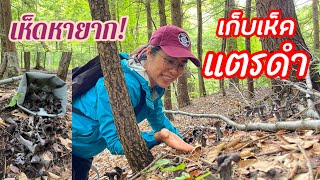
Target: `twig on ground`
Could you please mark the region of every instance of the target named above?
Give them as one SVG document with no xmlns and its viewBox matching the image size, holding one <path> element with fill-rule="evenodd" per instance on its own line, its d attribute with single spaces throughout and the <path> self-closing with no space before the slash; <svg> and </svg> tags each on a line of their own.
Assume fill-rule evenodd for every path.
<svg viewBox="0 0 320 180">
<path fill-rule="evenodd" d="M 239 93 L 246 104 L 251 107 L 250 103 L 249 103 L 243 95 L 241 91 L 239 89 L 235 84 L 236 83 L 230 82 Z"/>
<path fill-rule="evenodd" d="M 320 120 L 312 120 L 294 121 L 286 122 L 266 123 L 259 123 L 243 124 L 239 124 L 233 121 L 227 117 L 219 114 L 199 114 L 189 113 L 181 111 L 175 111 L 165 110 L 166 113 L 179 114 L 185 115 L 193 117 L 206 118 L 217 118 L 221 119 L 227 123 L 228 124 L 238 129 L 239 130 L 248 131 L 257 130 L 268 131 L 289 130 L 296 131 L 294 130 L 300 129 L 319 130 L 320 128 Z"/>
<path fill-rule="evenodd" d="M 305 150 L 302 148 L 299 142 L 296 143 L 296 144 L 303 155 L 306 161 L 307 166 L 308 168 L 309 176 L 309 180 L 313 180 L 314 179 L 313 177 L 312 166 L 308 157 L 306 154 Z"/>
<path fill-rule="evenodd" d="M 143 172 L 150 168 L 150 167 L 154 165 L 155 162 L 164 157 L 164 155 L 162 152 L 157 158 L 152 161 L 149 165 L 139 172 L 130 178 L 129 180 L 133 180 L 139 177 L 141 174 Z"/>
</svg>

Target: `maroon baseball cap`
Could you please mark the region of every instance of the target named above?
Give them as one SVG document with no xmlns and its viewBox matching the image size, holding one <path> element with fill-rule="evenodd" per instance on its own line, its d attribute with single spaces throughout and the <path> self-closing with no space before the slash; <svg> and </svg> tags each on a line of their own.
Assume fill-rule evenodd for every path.
<svg viewBox="0 0 320 180">
<path fill-rule="evenodd" d="M 189 37 L 185 31 L 181 28 L 176 26 L 171 25 L 167 25 L 161 27 L 155 31 L 152 35 L 150 39 L 149 44 L 153 46 L 160 46 L 163 51 L 169 56 L 178 58 L 181 57 L 190 59 L 198 68 L 200 66 L 200 62 L 191 52 L 191 42 Z"/>
</svg>

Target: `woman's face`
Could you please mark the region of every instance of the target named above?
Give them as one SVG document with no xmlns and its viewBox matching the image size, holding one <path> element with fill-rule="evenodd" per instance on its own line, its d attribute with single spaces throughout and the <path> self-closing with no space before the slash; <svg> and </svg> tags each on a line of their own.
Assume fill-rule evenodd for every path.
<svg viewBox="0 0 320 180">
<path fill-rule="evenodd" d="M 150 80 L 151 87 L 153 87 L 157 85 L 163 88 L 167 88 L 170 84 L 171 83 L 181 76 L 187 63 L 188 59 L 184 58 L 176 58 L 168 56 L 165 52 L 161 50 L 156 53 L 157 54 L 152 55 L 151 48 L 148 48 L 146 54 L 147 52 L 147 60 L 144 65 L 144 69 L 145 68 Z"/>
</svg>

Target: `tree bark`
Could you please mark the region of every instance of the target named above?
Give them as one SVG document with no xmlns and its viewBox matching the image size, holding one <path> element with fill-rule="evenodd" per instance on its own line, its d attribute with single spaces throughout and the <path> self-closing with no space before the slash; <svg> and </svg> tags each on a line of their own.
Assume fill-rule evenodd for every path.
<svg viewBox="0 0 320 180">
<path fill-rule="evenodd" d="M 41 52 L 37 52 L 36 55 L 36 66 L 33 68 L 39 70 L 43 69 L 40 64 L 41 54 Z"/>
<path fill-rule="evenodd" d="M 19 75 L 20 71 L 19 66 L 19 60 L 15 45 L 15 43 L 10 41 L 8 37 L 11 21 L 12 23 L 12 17 L 10 0 L 1 0 L 0 3 L 0 30 L 1 30 L 0 34 L 1 42 L 1 46 L 3 57 L 2 61 L 1 70 L 4 72 L 0 72 L 1 77 L 0 78 L 7 77 L 13 77 Z"/>
<path fill-rule="evenodd" d="M 24 67 L 27 73 L 28 72 L 30 71 L 30 52 L 24 52 Z"/>
<path fill-rule="evenodd" d="M 238 50 L 237 46 L 237 42 L 236 38 L 232 37 L 229 37 L 227 40 L 227 50 L 226 48 L 227 53 L 228 53 L 233 50 Z M 239 87 L 239 79 L 238 77 L 234 77 L 234 78 L 229 79 L 229 88 L 234 88 L 235 85 L 238 89 Z M 228 15 L 231 10 L 235 9 L 235 0 L 229 0 L 228 9 Z"/>
<path fill-rule="evenodd" d="M 223 96 L 226 96 L 225 85 L 224 86 L 225 82 L 224 84 L 224 78 L 223 78 L 219 80 L 219 87 L 222 92 Z M 225 2 L 224 17 L 226 19 L 228 18 L 229 8 L 229 1 L 226 0 Z M 227 44 L 226 38 L 222 38 L 221 50 L 219 51 L 224 52 L 226 52 L 226 42 Z"/>
<path fill-rule="evenodd" d="M 314 43 L 313 44 L 314 51 L 318 51 L 320 50 L 319 27 L 319 7 L 318 9 L 319 4 L 319 0 L 313 0 L 312 8 L 313 10 L 313 40 Z"/>
<path fill-rule="evenodd" d="M 187 79 L 186 74 L 187 76 L 187 68 L 180 78 L 178 78 L 177 87 L 178 92 L 177 93 L 177 97 L 178 107 L 180 108 L 190 105 L 190 100 L 188 92 Z M 171 14 L 172 24 L 179 27 L 182 27 L 182 17 L 181 4 L 181 0 L 172 0 L 171 3 Z"/>
<path fill-rule="evenodd" d="M 160 19 L 160 26 L 168 25 L 167 24 L 165 10 L 165 0 L 158 0 L 159 15 Z"/>
<path fill-rule="evenodd" d="M 104 82 L 107 89 L 112 109 L 112 112 L 116 129 L 126 157 L 133 172 L 137 172 L 141 170 L 153 161 L 153 156 L 146 145 L 145 141 L 142 138 L 138 127 L 135 120 L 135 117 L 126 86 L 122 69 L 117 49 L 116 43 L 111 41 L 103 42 L 97 42 L 97 47 L 99 52 L 102 71 L 104 75 Z M 110 12 L 108 2 L 107 0 L 89 0 L 90 9 L 93 20 L 100 20 L 103 22 L 110 20 Z"/>
<path fill-rule="evenodd" d="M 285 37 L 283 38 L 273 38 L 275 37 L 262 38 L 260 39 L 262 44 L 262 49 L 267 51 L 272 52 L 279 49 L 281 43 L 285 40 L 290 40 L 294 42 L 296 46 L 295 49 L 298 50 L 303 50 L 310 54 L 310 52 L 302 36 L 296 14 L 293 0 L 281 1 L 283 0 L 256 0 L 257 16 L 260 17 L 267 17 L 267 13 L 272 9 L 280 9 L 282 12 L 282 18 L 289 17 L 294 18 L 297 22 L 296 35 L 292 38 Z M 313 88 L 319 91 L 320 89 L 320 83 L 318 83 L 320 79 L 319 73 L 317 71 L 315 67 L 316 65 L 314 62 L 310 67 L 310 74 Z M 294 64 L 291 70 L 291 75 L 289 79 L 294 82 L 299 81 L 295 77 L 295 70 L 298 66 Z M 271 81 L 273 85 L 277 85 L 279 83 L 273 78 Z M 282 90 L 280 89 L 275 89 L 276 93 Z M 309 56 L 312 58 L 312 55 Z"/>
<path fill-rule="evenodd" d="M 251 98 L 255 97 L 254 96 L 254 83 L 252 78 L 248 77 L 247 78 L 248 93 L 248 97 Z M 251 18 L 251 0 L 246 0 L 246 7 L 245 14 L 246 18 Z M 250 37 L 246 38 L 245 39 L 245 43 L 246 49 L 250 54 L 251 52 L 251 50 Z M 250 24 L 247 25 L 247 26 L 249 30 Z"/>
<path fill-rule="evenodd" d="M 150 39 L 153 31 L 152 24 L 151 8 L 151 0 L 146 0 L 146 5 L 145 3 L 146 8 L 147 18 L 147 28 L 148 40 Z"/>
<path fill-rule="evenodd" d="M 206 95 L 206 91 L 204 81 L 202 74 L 202 52 L 203 54 L 202 45 L 202 13 L 201 0 L 197 0 L 197 8 L 198 26 L 198 41 L 197 46 L 198 58 L 200 61 L 200 67 L 198 69 L 198 74 L 199 92 L 201 97 L 207 96 Z"/>
<path fill-rule="evenodd" d="M 158 5 L 160 21 L 160 26 L 164 26 L 167 25 L 165 11 L 165 0 L 158 0 Z M 172 106 L 171 91 L 171 85 L 167 88 L 166 88 L 164 96 L 164 106 L 166 110 L 172 110 Z M 172 114 L 165 113 L 166 117 L 168 118 L 172 121 L 174 121 L 174 118 Z"/>
<path fill-rule="evenodd" d="M 62 55 L 61 59 L 59 63 L 59 67 L 57 72 L 57 76 L 61 79 L 65 81 L 66 81 L 68 72 L 69 65 L 71 60 L 72 54 L 72 52 L 63 52 Z"/>
</svg>

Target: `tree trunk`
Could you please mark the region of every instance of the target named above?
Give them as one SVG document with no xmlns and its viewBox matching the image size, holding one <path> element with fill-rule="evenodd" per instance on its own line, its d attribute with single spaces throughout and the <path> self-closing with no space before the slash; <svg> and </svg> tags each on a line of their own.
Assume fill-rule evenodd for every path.
<svg viewBox="0 0 320 180">
<path fill-rule="evenodd" d="M 224 78 L 223 78 L 219 80 L 219 87 L 222 92 L 223 96 L 226 96 L 225 85 L 224 86 L 225 82 L 224 84 Z M 226 0 L 225 3 L 224 18 L 227 19 L 228 17 L 229 9 L 228 11 L 229 5 L 229 1 Z M 226 38 L 222 38 L 221 50 L 219 51 L 223 52 L 226 52 Z"/>
<path fill-rule="evenodd" d="M 197 0 L 197 8 L 198 26 L 198 40 L 197 47 L 198 57 L 200 61 L 200 67 L 198 68 L 199 92 L 201 97 L 207 96 L 206 95 L 206 91 L 204 81 L 202 74 L 202 52 L 203 54 L 202 45 L 202 13 L 201 4 L 201 0 Z"/>
<path fill-rule="evenodd" d="M 160 26 L 164 26 L 167 25 L 165 11 L 165 0 L 158 0 L 158 5 L 160 21 Z M 172 106 L 171 91 L 171 85 L 167 88 L 166 88 L 164 96 L 164 106 L 166 110 L 172 110 Z M 165 113 L 166 117 L 167 117 L 172 121 L 174 121 L 174 119 L 173 115 L 169 113 Z"/>
<path fill-rule="evenodd" d="M 69 65 L 71 60 L 72 52 L 63 52 L 62 55 L 61 59 L 59 63 L 59 67 L 57 72 L 57 76 L 61 79 L 65 81 L 66 81 L 68 72 Z"/>
<path fill-rule="evenodd" d="M 153 31 L 152 24 L 151 8 L 151 0 L 146 0 L 146 5 L 145 3 L 146 8 L 147 18 L 147 28 L 148 40 L 150 39 Z"/>
<path fill-rule="evenodd" d="M 303 50 L 307 52 L 308 53 L 310 52 L 302 36 L 296 14 L 293 0 L 281 1 L 283 0 L 257 0 L 256 2 L 257 14 L 258 17 L 267 17 L 267 13 L 272 9 L 280 9 L 282 12 L 282 17 L 280 18 L 290 17 L 294 18 L 297 22 L 296 35 L 292 38 L 285 37 L 283 38 L 272 38 L 274 37 L 262 38 L 260 39 L 262 44 L 262 49 L 267 51 L 272 52 L 279 49 L 280 45 L 284 40 L 288 40 L 288 39 L 294 42 L 296 46 L 295 49 L 298 50 Z M 320 78 L 316 68 L 315 69 L 316 63 L 313 63 L 310 68 L 310 74 L 312 81 L 312 85 L 314 89 L 319 90 L 320 90 Z M 292 69 L 291 70 L 291 75 L 289 79 L 292 81 L 298 81 L 295 76 L 295 69 L 297 69 L 297 65 L 293 65 Z M 271 81 L 273 85 L 277 85 L 278 84 L 276 80 L 272 79 Z M 281 89 L 275 89 L 276 93 L 277 92 L 281 91 Z M 312 58 L 311 54 L 310 57 Z"/>
<path fill-rule="evenodd" d="M 165 10 L 165 0 L 158 0 L 159 15 L 160 17 L 160 26 L 168 25 L 167 24 Z"/>
<path fill-rule="evenodd" d="M 142 138 L 138 127 L 136 123 L 133 109 L 130 100 L 124 79 L 124 75 L 122 70 L 116 44 L 115 42 L 109 41 L 104 42 L 98 41 L 97 46 L 100 57 L 102 71 L 104 75 L 104 80 L 108 93 L 114 121 L 120 141 L 124 150 L 125 155 L 131 168 L 134 173 L 142 170 L 154 160 L 153 156 L 146 145 L 145 141 Z M 108 2 L 107 0 L 89 0 L 90 8 L 93 21 L 94 20 L 100 20 L 103 22 L 110 20 L 110 12 Z"/>
<path fill-rule="evenodd" d="M 40 66 L 40 61 L 41 57 L 40 59 L 41 54 L 42 53 L 38 52 L 36 54 L 36 66 L 33 68 L 38 70 L 42 69 L 41 64 Z"/>
<path fill-rule="evenodd" d="M 237 45 L 237 40 L 233 37 L 229 37 L 227 40 L 227 51 L 226 49 L 227 53 L 228 53 L 233 50 L 238 50 Z M 235 78 L 229 79 L 229 88 L 234 88 L 235 85 L 238 89 L 239 87 L 239 78 L 237 77 L 233 77 Z M 228 6 L 227 5 L 228 9 L 228 15 L 231 10 L 235 9 L 235 2 L 234 0 L 230 0 Z"/>
<path fill-rule="evenodd" d="M 188 92 L 187 82 L 187 78 L 186 75 L 188 70 L 187 68 L 180 78 L 178 78 L 177 87 L 178 92 L 177 93 L 177 97 L 178 107 L 180 108 L 190 105 L 190 100 Z M 182 17 L 181 4 L 181 0 L 172 0 L 171 3 L 171 14 L 172 24 L 179 27 L 182 27 Z"/>
<path fill-rule="evenodd" d="M 252 78 L 248 77 L 247 78 L 248 93 L 248 97 L 251 98 L 255 97 L 254 96 L 254 83 Z M 246 18 L 251 18 L 251 0 L 246 0 L 246 7 L 245 14 Z M 251 50 L 250 37 L 246 38 L 245 37 L 245 42 L 246 50 L 250 52 L 248 53 L 251 53 Z M 250 24 L 247 25 L 247 26 L 249 30 Z"/>
<path fill-rule="evenodd" d="M 19 65 L 19 60 L 15 45 L 15 43 L 10 41 L 7 35 L 9 34 L 10 26 L 12 19 L 11 7 L 10 0 L 1 0 L 0 3 L 0 27 L 1 33 L 0 31 L 1 44 L 2 54 L 3 56 L 0 74 L 0 79 L 6 77 L 11 77 L 18 76 L 20 72 Z"/>
<path fill-rule="evenodd" d="M 313 45 L 314 51 L 318 51 L 320 50 L 319 29 L 319 10 L 318 8 L 319 4 L 319 0 L 313 0 L 313 6 L 312 4 L 313 14 L 313 43 L 314 41 Z"/>
<path fill-rule="evenodd" d="M 24 67 L 27 73 L 28 72 L 30 71 L 30 52 L 24 52 Z"/>
</svg>

